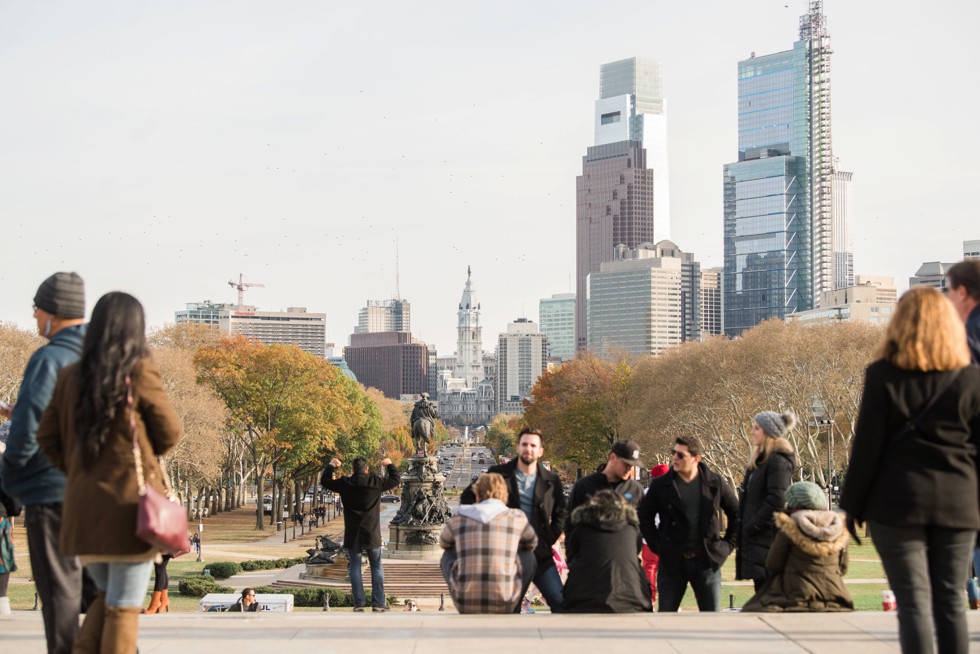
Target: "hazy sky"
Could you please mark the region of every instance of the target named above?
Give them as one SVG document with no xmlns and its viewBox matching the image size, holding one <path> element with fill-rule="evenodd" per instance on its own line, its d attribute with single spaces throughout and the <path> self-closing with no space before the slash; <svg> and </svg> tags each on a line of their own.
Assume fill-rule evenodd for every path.
<svg viewBox="0 0 980 654">
<path fill-rule="evenodd" d="M 722 265 L 722 165 L 736 159 L 736 66 L 739 59 L 792 48 L 806 4 L 798 0 L 618 1 L 249 2 L 238 0 L 143 2 L 2 0 L 0 4 L 0 320 L 30 327 L 32 297 L 40 281 L 56 270 L 77 270 L 88 283 L 89 309 L 106 290 L 127 290 L 143 300 L 150 325 L 163 326 L 189 301 L 234 302 L 228 280 L 240 274 L 266 286 L 246 292 L 246 302 L 271 311 L 296 305 L 327 314 L 327 339 L 343 346 L 366 299 L 388 299 L 396 290 L 395 242 L 400 243 L 400 294 L 412 303 L 413 332 L 448 355 L 454 351 L 456 311 L 469 264 L 483 312 L 484 348 L 491 349 L 507 322 L 523 315 L 538 321 L 538 299 L 574 289 L 575 177 L 591 138 L 600 64 L 633 56 L 662 59 L 667 101 L 673 240 L 707 266 Z M 980 238 L 975 188 L 978 178 L 977 78 L 979 3 L 938 0 L 929 3 L 825 1 L 832 43 L 834 150 L 843 170 L 853 171 L 856 273 L 892 275 L 901 288 L 923 260 L 959 260 L 962 240 Z"/>
</svg>

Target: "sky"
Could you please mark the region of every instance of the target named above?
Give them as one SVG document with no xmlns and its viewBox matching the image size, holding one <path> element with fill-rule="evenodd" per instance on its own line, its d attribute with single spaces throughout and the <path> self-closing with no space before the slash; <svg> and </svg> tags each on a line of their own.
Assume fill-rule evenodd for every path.
<svg viewBox="0 0 980 654">
<path fill-rule="evenodd" d="M 143 301 L 150 326 L 164 326 L 190 301 L 235 302 L 234 278 L 265 284 L 245 291 L 245 302 L 270 311 L 297 305 L 326 314 L 327 340 L 344 346 L 366 301 L 400 296 L 411 301 L 413 333 L 446 355 L 455 351 L 456 313 L 469 265 L 482 314 L 484 348 L 490 350 L 508 322 L 520 317 L 538 321 L 538 299 L 574 290 L 575 179 L 592 136 L 600 64 L 635 56 L 662 60 L 667 107 L 673 241 L 708 267 L 722 264 L 722 166 L 737 159 L 736 70 L 740 59 L 791 49 L 807 4 L 798 0 L 587 2 L 568 0 L 381 2 L 119 1 L 3 0 L 0 14 L 0 321 L 32 328 L 31 303 L 39 282 L 56 270 L 76 270 L 86 280 L 89 308 L 108 290 L 126 290 Z M 976 62 L 980 56 L 980 3 L 944 1 L 880 3 L 826 0 L 832 59 L 833 147 L 842 169 L 852 172 L 855 273 L 893 276 L 901 289 L 923 261 L 958 261 L 964 240 L 980 238 L 973 187 L 979 177 Z"/>
</svg>

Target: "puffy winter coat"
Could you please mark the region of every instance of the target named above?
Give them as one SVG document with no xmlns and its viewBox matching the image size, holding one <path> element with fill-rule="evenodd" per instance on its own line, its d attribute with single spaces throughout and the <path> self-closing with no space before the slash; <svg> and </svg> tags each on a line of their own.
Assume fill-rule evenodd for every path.
<svg viewBox="0 0 980 654">
<path fill-rule="evenodd" d="M 753 470 L 747 472 L 741 488 L 736 555 L 736 579 L 762 579 L 766 577 L 766 558 L 776 533 L 773 518 L 774 513 L 780 511 L 785 504 L 784 495 L 792 480 L 795 458 L 791 444 L 784 438 L 777 438 L 775 444 L 776 448 L 765 462 L 760 464 Z"/>
</svg>

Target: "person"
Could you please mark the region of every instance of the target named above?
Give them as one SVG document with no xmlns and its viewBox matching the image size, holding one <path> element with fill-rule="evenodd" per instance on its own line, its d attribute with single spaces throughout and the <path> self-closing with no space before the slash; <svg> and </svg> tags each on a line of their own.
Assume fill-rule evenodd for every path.
<svg viewBox="0 0 980 654">
<path fill-rule="evenodd" d="M 234 603 L 228 610 L 228 612 L 258 612 L 262 610 L 261 605 L 257 602 L 255 588 L 247 587 L 241 591 L 241 597 L 239 601 Z"/>
<path fill-rule="evenodd" d="M 876 353 L 876 360 L 867 367 L 849 465 L 840 501 L 853 537 L 857 524 L 867 522 L 898 606 L 899 640 L 903 652 L 934 652 L 934 627 L 939 652 L 966 652 L 970 644 L 961 588 L 980 523 L 980 503 L 978 499 L 978 449 L 980 445 L 980 369 L 971 365 L 964 326 L 951 303 L 932 287 L 915 286 L 901 296 Z"/>
<path fill-rule="evenodd" d="M 639 445 L 635 441 L 623 440 L 613 444 L 607 455 L 607 460 L 601 469 L 578 480 L 573 486 L 568 503 L 568 511 L 570 512 L 600 490 L 609 489 L 615 491 L 634 507 L 638 506 L 643 496 L 643 486 L 634 479 L 635 467 L 641 466 Z"/>
<path fill-rule="evenodd" d="M 640 539 L 638 518 L 634 507 L 613 490 L 603 489 L 591 496 L 572 512 L 571 521 L 576 527 L 566 539 L 569 573 L 565 588 L 564 611 L 572 613 L 618 613 L 652 611 L 649 583 L 643 572 L 638 555 Z"/>
<path fill-rule="evenodd" d="M 535 549 L 536 567 L 534 583 L 541 593 L 552 612 L 559 613 L 563 604 L 562 580 L 555 564 L 553 549 L 565 527 L 568 513 L 560 479 L 558 475 L 544 466 L 540 461 L 544 453 L 543 441 L 539 431 L 527 426 L 518 433 L 518 456 L 506 463 L 491 466 L 487 472 L 502 475 L 508 489 L 505 501 L 508 507 L 522 510 L 537 536 L 537 545 Z M 471 483 L 460 495 L 460 505 L 474 504 L 475 494 Z"/>
<path fill-rule="evenodd" d="M 0 616 L 12 614 L 8 594 L 8 589 L 10 574 L 18 569 L 15 561 L 12 537 L 12 524 L 9 518 L 18 516 L 21 512 L 22 508 L 19 502 L 5 493 L 0 489 Z M 5 437 L 0 436 L 0 456 L 5 451 Z M 8 422 L 4 422 L 0 429 L 8 429 Z"/>
<path fill-rule="evenodd" d="M 11 412 L 0 411 L 12 420 L 6 450 L 0 463 L 0 478 L 4 492 L 20 501 L 25 507 L 24 524 L 28 540 L 29 560 L 40 600 L 48 653 L 53 654 L 69 653 L 77 633 L 82 595 L 82 566 L 75 556 L 61 556 L 59 547 L 66 480 L 64 474 L 51 463 L 38 446 L 37 429 L 43 412 L 50 401 L 58 373 L 64 367 L 78 360 L 82 350 L 85 310 L 84 281 L 75 272 L 57 272 L 43 281 L 34 297 L 34 316 L 39 334 L 49 341 L 28 360 L 18 395 Z"/>
<path fill-rule="evenodd" d="M 796 416 L 791 412 L 764 411 L 756 415 L 750 430 L 752 447 L 740 492 L 739 514 L 736 556 L 736 579 L 752 579 L 757 593 L 768 576 L 766 562 L 767 555 L 776 533 L 774 515 L 784 507 L 784 494 L 791 483 L 796 461 L 793 445 L 785 437 L 796 424 Z"/>
<path fill-rule="evenodd" d="M 95 305 L 79 361 L 61 371 L 50 402 L 38 425 L 37 439 L 46 457 L 67 476 L 60 546 L 62 556 L 78 556 L 90 571 L 98 591 L 75 640 L 73 652 L 133 652 L 137 648 L 138 622 L 152 567 L 160 552 L 136 536 L 136 520 L 141 476 L 146 485 L 165 495 L 165 474 L 157 459 L 175 446 L 181 435 L 180 422 L 163 387 L 161 376 L 146 343 L 143 306 L 132 296 L 118 291 L 105 294 Z"/>
<path fill-rule="evenodd" d="M 333 458 L 325 468 L 321 480 L 324 489 L 338 493 L 346 509 L 344 513 L 344 546 L 348 553 L 348 572 L 350 577 L 355 611 L 362 612 L 366 605 L 361 568 L 363 551 L 367 554 L 371 570 L 372 586 L 372 611 L 382 612 L 387 610 L 384 588 L 384 578 L 381 558 L 382 542 L 380 528 L 380 498 L 383 493 L 398 486 L 401 480 L 397 467 L 386 457 L 380 462 L 388 474 L 384 477 L 370 473 L 366 459 L 359 457 L 352 462 L 353 472 L 351 476 L 334 479 L 334 475 L 341 465 L 339 459 Z"/>
<path fill-rule="evenodd" d="M 641 549 L 641 564 L 649 584 L 651 593 L 651 602 L 652 606 L 656 606 L 656 597 L 657 599 L 656 584 L 657 572 L 659 557 L 650 550 L 649 546 L 644 539 Z M 664 464 L 659 464 L 650 469 L 650 474 L 651 480 L 666 474 L 670 468 Z M 649 490 L 644 489 L 644 494 Z"/>
<path fill-rule="evenodd" d="M 738 509 L 738 500 L 729 485 L 702 461 L 702 446 L 695 436 L 676 437 L 672 451 L 673 463 L 671 471 L 651 482 L 638 510 L 641 533 L 652 551 L 659 556 L 657 587 L 660 612 L 676 612 L 690 583 L 700 611 L 720 611 L 721 576 L 720 568 L 734 549 Z M 727 523 L 723 536 L 721 513 L 726 515 Z"/>
<path fill-rule="evenodd" d="M 972 363 L 980 365 L 980 259 L 968 259 L 954 265 L 947 271 L 946 280 L 946 292 L 949 299 L 965 324 L 966 335 Z"/>
<path fill-rule="evenodd" d="M 167 570 L 168 563 L 173 557 L 168 553 L 164 553 L 160 561 L 154 561 L 154 586 L 149 606 L 142 612 L 146 614 L 154 614 L 158 613 L 169 612 L 170 606 L 168 590 L 169 584 L 169 578 Z"/>
<path fill-rule="evenodd" d="M 847 545 L 848 537 L 842 514 L 828 509 L 827 497 L 819 486 L 812 482 L 797 482 L 790 485 L 784 493 L 786 510 L 775 514 L 776 535 L 767 555 L 766 564 L 770 575 L 743 608 L 744 612 L 783 611 L 853 611 L 853 601 L 843 581 L 848 565 Z"/>
<path fill-rule="evenodd" d="M 404 612 L 419 612 L 419 609 L 415 600 L 411 599 L 405 600 L 405 605 Z"/>
<path fill-rule="evenodd" d="M 200 542 L 201 544 L 200 536 L 196 531 L 191 535 L 190 539 L 194 552 L 198 554 L 200 553 Z"/>
<path fill-rule="evenodd" d="M 512 613 L 519 609 L 520 603 L 535 575 L 536 562 L 535 549 L 539 539 L 522 509 L 508 507 L 506 501 L 509 495 L 508 485 L 502 475 L 488 472 L 480 475 L 472 487 L 477 503 L 460 506 L 441 532 L 439 543 L 444 550 L 441 562 L 442 571 L 458 613 Z"/>
</svg>

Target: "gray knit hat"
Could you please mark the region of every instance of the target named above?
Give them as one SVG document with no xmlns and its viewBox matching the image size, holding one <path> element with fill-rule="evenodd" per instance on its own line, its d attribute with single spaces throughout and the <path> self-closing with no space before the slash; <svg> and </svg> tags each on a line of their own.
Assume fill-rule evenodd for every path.
<svg viewBox="0 0 980 654">
<path fill-rule="evenodd" d="M 81 319 L 85 317 L 84 281 L 76 272 L 59 272 L 50 276 L 40 285 L 34 298 L 34 303 L 37 307 L 50 314 L 65 319 Z"/>
<path fill-rule="evenodd" d="M 781 413 L 770 411 L 765 411 L 757 414 L 754 418 L 755 422 L 762 428 L 766 435 L 774 438 L 785 436 L 796 424 L 796 415 L 788 411 Z"/>
<path fill-rule="evenodd" d="M 792 509 L 800 509 L 821 510 L 826 509 L 828 505 L 826 496 L 822 489 L 816 484 L 812 482 L 805 481 L 793 483 L 789 486 L 785 492 L 785 499 L 787 508 Z"/>
</svg>

